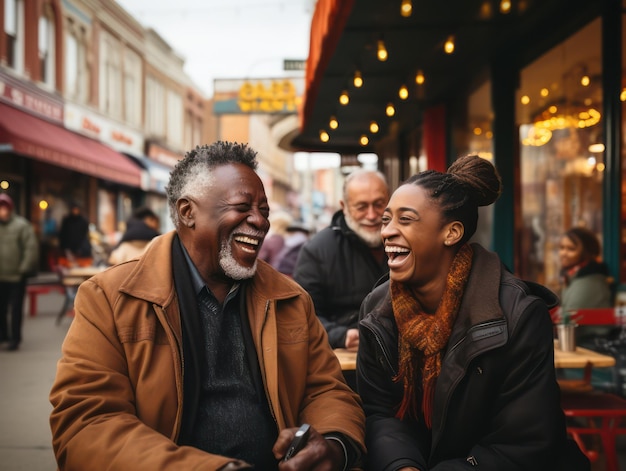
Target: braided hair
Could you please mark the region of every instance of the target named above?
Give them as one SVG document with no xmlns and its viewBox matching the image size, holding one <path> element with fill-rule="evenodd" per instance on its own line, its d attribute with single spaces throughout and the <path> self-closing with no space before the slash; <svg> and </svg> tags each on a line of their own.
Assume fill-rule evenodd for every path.
<svg viewBox="0 0 626 471">
<path fill-rule="evenodd" d="M 446 173 L 430 170 L 418 173 L 406 180 L 403 184 L 413 184 L 426 190 L 433 202 L 439 206 L 444 223 L 459 221 L 464 225 L 464 235 L 459 244 L 464 243 L 472 237 L 476 231 L 478 218 L 478 207 L 490 205 L 498 199 L 502 190 L 501 178 L 496 168 L 488 161 L 476 155 L 468 155 L 458 158 L 448 169 Z"/>
</svg>

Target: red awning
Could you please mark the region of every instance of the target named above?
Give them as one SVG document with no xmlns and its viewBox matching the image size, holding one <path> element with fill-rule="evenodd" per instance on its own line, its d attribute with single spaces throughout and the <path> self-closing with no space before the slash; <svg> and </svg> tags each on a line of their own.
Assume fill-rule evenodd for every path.
<svg viewBox="0 0 626 471">
<path fill-rule="evenodd" d="M 134 187 L 141 187 L 141 169 L 125 156 L 100 142 L 85 137 L 5 104 L 0 103 L 0 144 L 10 144 L 15 153 L 22 154 L 57 166 L 67 168 L 84 174 Z"/>
<path fill-rule="evenodd" d="M 319 86 L 331 58 L 335 50 L 354 4 L 355 0 L 318 0 L 316 5 L 311 24 L 309 55 L 307 59 L 305 77 L 305 89 L 304 104 L 301 116 L 302 121 L 301 128 L 303 127 L 312 112 L 314 102 L 317 98 Z"/>
</svg>

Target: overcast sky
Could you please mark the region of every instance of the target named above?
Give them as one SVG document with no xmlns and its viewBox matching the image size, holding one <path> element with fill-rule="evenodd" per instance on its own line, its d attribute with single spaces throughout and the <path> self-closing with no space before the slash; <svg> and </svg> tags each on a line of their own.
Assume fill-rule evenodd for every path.
<svg viewBox="0 0 626 471">
<path fill-rule="evenodd" d="M 283 59 L 304 59 L 308 56 L 310 23 L 315 1 L 309 0 L 116 0 L 144 26 L 153 28 L 179 53 L 185 58 L 185 70 L 197 86 L 210 98 L 213 93 L 213 79 L 218 78 L 268 78 L 303 75 L 301 72 L 284 72 Z"/>
</svg>

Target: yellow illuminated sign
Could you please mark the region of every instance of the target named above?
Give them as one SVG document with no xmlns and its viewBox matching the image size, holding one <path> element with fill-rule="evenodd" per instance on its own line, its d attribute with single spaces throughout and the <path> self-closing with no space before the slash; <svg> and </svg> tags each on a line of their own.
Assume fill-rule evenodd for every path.
<svg viewBox="0 0 626 471">
<path fill-rule="evenodd" d="M 262 82 L 254 83 L 247 81 L 239 88 L 237 104 L 241 112 L 248 113 L 259 112 L 264 113 L 287 112 L 296 112 L 296 89 L 293 83 L 289 80 L 273 80 L 267 85 Z"/>
</svg>

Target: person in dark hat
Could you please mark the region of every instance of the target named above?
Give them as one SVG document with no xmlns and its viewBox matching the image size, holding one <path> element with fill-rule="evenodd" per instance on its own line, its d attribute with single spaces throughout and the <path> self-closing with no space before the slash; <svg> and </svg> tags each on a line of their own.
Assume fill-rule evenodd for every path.
<svg viewBox="0 0 626 471">
<path fill-rule="evenodd" d="M 83 216 L 81 206 L 73 201 L 70 206 L 70 213 L 65 216 L 62 221 L 59 236 L 59 244 L 65 256 L 72 261 L 78 258 L 92 258 L 91 244 L 89 238 L 89 221 Z"/>
<path fill-rule="evenodd" d="M 146 206 L 142 206 L 134 211 L 133 215 L 127 222 L 126 229 L 119 243 L 112 251 L 107 262 L 111 265 L 114 265 L 141 256 L 148 246 L 154 237 L 159 235 L 160 220 L 157 214 L 153 210 Z"/>
<path fill-rule="evenodd" d="M 14 204 L 12 198 L 3 192 L 0 196 L 0 343 L 8 342 L 8 350 L 12 351 L 17 350 L 21 341 L 22 316 L 27 276 L 36 271 L 38 262 L 38 242 L 31 223 L 24 218 L 14 213 Z"/>
</svg>

